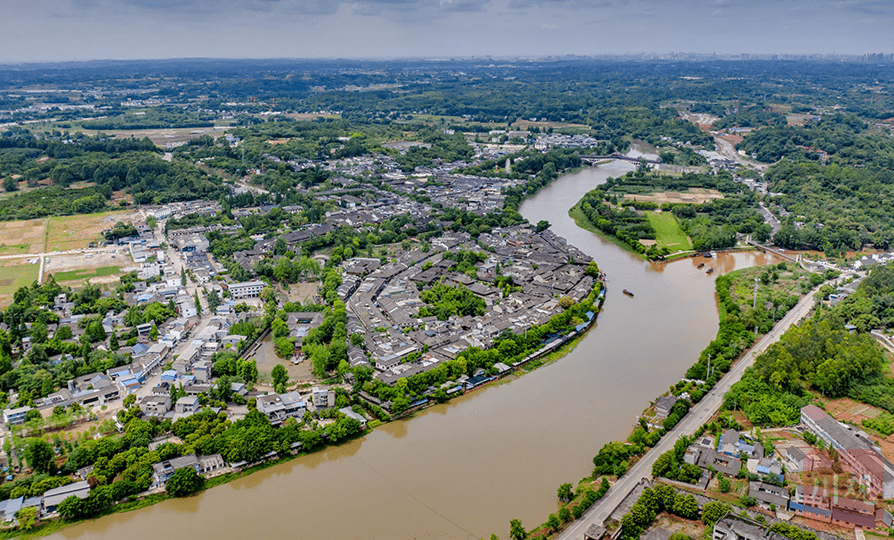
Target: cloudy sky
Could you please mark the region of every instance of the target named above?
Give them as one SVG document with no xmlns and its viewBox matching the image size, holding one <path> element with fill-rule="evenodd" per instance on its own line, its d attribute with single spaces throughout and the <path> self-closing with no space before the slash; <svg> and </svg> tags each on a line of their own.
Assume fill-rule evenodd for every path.
<svg viewBox="0 0 894 540">
<path fill-rule="evenodd" d="M 0 20 L 4 20 L 0 62 L 10 62 L 193 57 L 256 58 L 515 56 L 570 54 L 590 55 L 645 52 L 754 53 L 841 53 L 894 52 L 894 0 L 307 0 L 1 0 Z"/>
</svg>

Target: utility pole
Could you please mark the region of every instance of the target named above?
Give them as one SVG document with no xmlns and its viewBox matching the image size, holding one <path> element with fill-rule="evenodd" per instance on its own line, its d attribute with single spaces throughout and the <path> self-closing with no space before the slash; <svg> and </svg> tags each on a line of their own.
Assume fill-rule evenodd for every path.
<svg viewBox="0 0 894 540">
<path fill-rule="evenodd" d="M 708 382 L 710 377 L 710 368 L 711 358 L 711 354 L 709 354 L 707 366 L 706 377 L 705 381 Z"/>
</svg>

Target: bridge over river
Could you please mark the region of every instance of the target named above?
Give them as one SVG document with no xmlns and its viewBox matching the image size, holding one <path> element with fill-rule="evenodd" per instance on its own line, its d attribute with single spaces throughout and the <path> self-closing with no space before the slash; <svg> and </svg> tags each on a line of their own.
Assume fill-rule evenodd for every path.
<svg viewBox="0 0 894 540">
<path fill-rule="evenodd" d="M 589 155 L 581 156 L 582 162 L 593 164 L 607 160 L 621 160 L 636 163 L 644 162 L 648 164 L 655 165 L 661 164 L 662 162 L 660 158 L 654 159 L 654 160 L 643 157 L 633 157 L 618 153 L 613 153 L 608 155 Z"/>
</svg>

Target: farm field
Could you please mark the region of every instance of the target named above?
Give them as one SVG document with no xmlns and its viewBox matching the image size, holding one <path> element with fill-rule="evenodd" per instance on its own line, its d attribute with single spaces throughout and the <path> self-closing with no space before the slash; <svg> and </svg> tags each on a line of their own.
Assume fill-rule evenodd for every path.
<svg viewBox="0 0 894 540">
<path fill-rule="evenodd" d="M 139 213 L 132 211 L 115 211 L 93 214 L 47 218 L 47 229 L 45 251 L 48 252 L 87 248 L 91 242 L 99 241 L 103 230 L 110 228 L 118 221 L 137 221 L 142 219 Z"/>
<path fill-rule="evenodd" d="M 5 306 L 12 303 L 13 296 L 16 290 L 21 287 L 32 284 L 38 278 L 39 270 L 39 264 L 28 263 L 26 259 L 13 259 L 2 262 L 4 263 L 0 267 L 0 306 Z"/>
<path fill-rule="evenodd" d="M 646 215 L 650 223 L 656 232 L 656 242 L 659 247 L 666 247 L 672 251 L 686 251 L 692 249 L 691 240 L 681 228 L 679 223 L 674 215 L 670 213 L 660 212 L 647 212 Z"/>
<path fill-rule="evenodd" d="M 623 199 L 645 202 L 652 202 L 657 204 L 674 203 L 701 204 L 712 200 L 724 198 L 723 194 L 716 190 L 701 188 L 692 188 L 684 192 L 668 191 L 645 194 L 625 194 Z"/>
<path fill-rule="evenodd" d="M 0 255 L 8 255 L 38 253 L 43 251 L 46 229 L 45 219 L 32 219 L 32 220 L 0 222 Z"/>
</svg>

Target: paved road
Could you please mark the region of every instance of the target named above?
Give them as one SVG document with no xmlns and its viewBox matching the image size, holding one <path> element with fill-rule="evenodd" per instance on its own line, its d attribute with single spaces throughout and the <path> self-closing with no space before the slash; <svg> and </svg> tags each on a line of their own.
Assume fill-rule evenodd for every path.
<svg viewBox="0 0 894 540">
<path fill-rule="evenodd" d="M 733 384 L 740 380 L 746 368 L 752 365 L 756 357 L 770 345 L 778 340 L 787 329 L 807 315 L 814 304 L 813 296 L 819 289 L 812 290 L 747 353 L 733 365 L 731 369 L 700 402 L 696 404 L 684 418 L 669 432 L 608 491 L 607 494 L 559 536 L 560 540 L 579 540 L 583 538 L 583 534 L 592 523 L 602 524 L 623 499 L 642 479 L 651 477 L 652 465 L 661 454 L 672 449 L 676 441 L 684 435 L 691 435 L 717 412 L 723 403 L 723 397 Z"/>
</svg>

